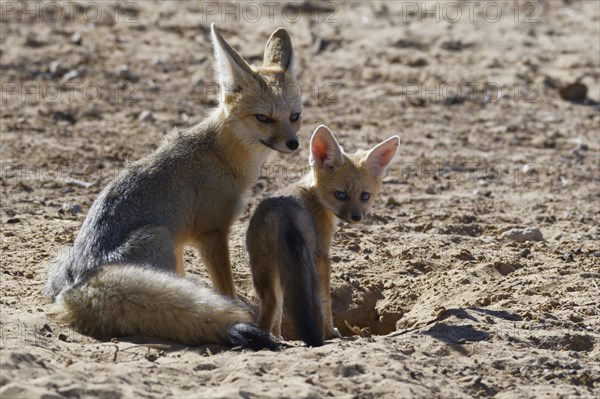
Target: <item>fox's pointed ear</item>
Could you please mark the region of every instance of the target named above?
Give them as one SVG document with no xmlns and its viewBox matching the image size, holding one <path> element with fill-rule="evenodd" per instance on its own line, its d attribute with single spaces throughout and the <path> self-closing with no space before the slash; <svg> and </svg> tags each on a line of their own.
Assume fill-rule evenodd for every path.
<svg viewBox="0 0 600 399">
<path fill-rule="evenodd" d="M 325 125 L 321 125 L 317 127 L 312 136 L 310 144 L 310 164 L 319 168 L 330 167 L 341 164 L 343 161 L 343 151 L 330 130 Z"/>
<path fill-rule="evenodd" d="M 279 67 L 284 71 L 286 71 L 294 75 L 294 53 L 290 36 L 285 28 L 280 27 L 272 34 L 267 42 L 264 53 L 263 67 Z"/>
<path fill-rule="evenodd" d="M 247 62 L 224 40 L 213 23 L 211 26 L 211 39 L 216 60 L 216 70 L 218 79 L 221 86 L 222 90 L 234 90 L 238 83 L 243 82 L 254 75 L 254 72 Z"/>
<path fill-rule="evenodd" d="M 399 145 L 401 139 L 397 136 L 393 136 L 379 144 L 370 150 L 366 156 L 365 165 L 370 172 L 377 176 L 382 176 L 385 174 L 390 163 L 394 158 L 397 152 Z"/>
</svg>

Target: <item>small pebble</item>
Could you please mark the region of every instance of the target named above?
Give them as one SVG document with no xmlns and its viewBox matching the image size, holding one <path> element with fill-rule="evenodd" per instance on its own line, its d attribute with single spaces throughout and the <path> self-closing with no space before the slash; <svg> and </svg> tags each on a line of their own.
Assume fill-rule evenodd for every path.
<svg viewBox="0 0 600 399">
<path fill-rule="evenodd" d="M 149 110 L 143 110 L 139 115 L 138 120 L 141 122 L 153 122 L 155 119 L 152 112 Z"/>
<path fill-rule="evenodd" d="M 83 210 L 81 206 L 76 204 L 63 204 L 61 208 L 61 212 L 59 213 L 67 213 L 72 215 L 76 215 L 82 212 L 83 212 Z"/>
<path fill-rule="evenodd" d="M 49 71 L 53 76 L 62 75 L 64 74 L 65 70 L 63 66 L 60 61 L 56 60 L 50 64 Z"/>
<path fill-rule="evenodd" d="M 570 252 L 565 252 L 563 256 L 563 260 L 567 261 L 568 262 L 572 262 L 574 261 L 574 257 L 572 253 Z"/>
<path fill-rule="evenodd" d="M 578 360 L 574 360 L 569 363 L 569 367 L 575 370 L 581 369 L 581 366 Z"/>
<path fill-rule="evenodd" d="M 543 241 L 544 239 L 542 234 L 539 228 L 530 227 L 523 229 L 513 229 L 506 231 L 500 235 L 500 239 L 507 239 L 515 242 L 522 243 L 528 241 Z"/>
<path fill-rule="evenodd" d="M 71 42 L 75 44 L 76 45 L 81 45 L 82 41 L 81 35 L 78 31 L 71 36 Z"/>
<path fill-rule="evenodd" d="M 83 74 L 83 72 L 79 70 L 71 70 L 62 77 L 61 83 L 64 83 L 76 78 L 81 77 Z"/>
<path fill-rule="evenodd" d="M 526 258 L 530 256 L 531 255 L 531 251 L 530 250 L 526 248 L 527 249 L 523 249 L 520 253 L 520 256 L 524 258 Z"/>
</svg>

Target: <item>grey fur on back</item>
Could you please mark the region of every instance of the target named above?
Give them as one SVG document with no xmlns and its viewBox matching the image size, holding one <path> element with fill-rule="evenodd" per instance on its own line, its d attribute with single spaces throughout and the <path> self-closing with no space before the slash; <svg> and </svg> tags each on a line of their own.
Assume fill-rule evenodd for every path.
<svg viewBox="0 0 600 399">
<path fill-rule="evenodd" d="M 184 226 L 190 223 L 189 215 L 195 213 L 191 208 L 196 200 L 189 195 L 189 187 L 212 181 L 219 176 L 210 176 L 211 168 L 199 169 L 192 181 L 182 181 L 180 172 L 177 180 L 172 177 L 179 169 L 193 167 L 197 153 L 213 150 L 208 139 L 214 132 L 214 127 L 205 123 L 194 128 L 172 132 L 171 137 L 157 151 L 129 165 L 117 178 L 106 186 L 92 205 L 72 247 L 61 252 L 50 266 L 44 292 L 53 301 L 61 291 L 83 282 L 93 275 L 104 265 L 123 263 L 150 266 L 168 271 L 175 271 L 175 260 L 171 243 L 176 226 Z M 208 133 L 201 135 L 195 131 L 208 128 Z"/>
<path fill-rule="evenodd" d="M 259 204 L 251 220 L 247 235 L 252 235 L 265 224 L 265 219 L 269 219 L 271 223 L 276 223 L 274 236 L 276 240 L 274 244 L 276 251 L 275 255 L 283 290 L 284 306 L 294 322 L 297 334 L 309 346 L 323 346 L 323 313 L 316 267 L 317 243 L 317 234 L 310 214 L 298 200 L 291 196 L 280 196 L 266 199 Z"/>
</svg>

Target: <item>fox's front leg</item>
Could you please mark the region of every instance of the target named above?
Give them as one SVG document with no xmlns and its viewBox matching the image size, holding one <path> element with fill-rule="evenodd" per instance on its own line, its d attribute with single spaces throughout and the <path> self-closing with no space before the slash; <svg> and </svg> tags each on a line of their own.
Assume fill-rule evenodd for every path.
<svg viewBox="0 0 600 399">
<path fill-rule="evenodd" d="M 338 329 L 334 327 L 331 306 L 330 283 L 331 265 L 328 257 L 318 257 L 317 262 L 317 269 L 319 274 L 320 290 L 323 306 L 324 327 L 326 339 L 341 337 Z"/>
<path fill-rule="evenodd" d="M 233 280 L 232 271 L 229 254 L 228 241 L 228 232 L 220 231 L 213 231 L 213 232 L 202 235 L 198 246 L 204 263 L 208 271 L 214 286 L 223 294 L 235 299 L 237 296 Z"/>
</svg>

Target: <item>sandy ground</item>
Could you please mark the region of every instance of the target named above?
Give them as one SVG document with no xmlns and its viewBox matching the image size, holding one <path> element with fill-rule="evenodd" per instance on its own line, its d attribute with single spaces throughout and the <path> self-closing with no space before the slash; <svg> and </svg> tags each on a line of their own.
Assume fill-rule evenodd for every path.
<svg viewBox="0 0 600 399">
<path fill-rule="evenodd" d="M 600 391 L 600 171 L 600 55 L 600 5 L 596 1 L 446 2 L 261 3 L 161 2 L 60 2 L 44 3 L 3 1 L 0 30 L 1 116 L 1 291 L 0 396 L 10 398 L 104 397 L 335 398 L 403 397 L 594 398 Z M 280 353 L 233 351 L 214 346 L 192 347 L 122 338 L 100 343 L 49 320 L 49 305 L 41 293 L 47 265 L 59 249 L 71 244 L 95 196 L 125 164 L 153 151 L 169 128 L 196 124 L 217 101 L 208 31 L 210 22 L 219 23 L 224 36 L 248 60 L 259 63 L 267 36 L 279 25 L 290 30 L 296 51 L 304 102 L 301 149 L 291 156 L 275 155 L 266 166 L 231 237 L 236 284 L 241 295 L 255 302 L 242 238 L 252 211 L 260 199 L 297 178 L 307 165 L 309 135 L 318 123 L 328 124 L 347 151 L 370 146 L 394 133 L 402 136 L 401 152 L 367 221 L 355 227 L 340 226 L 332 249 L 334 322 L 346 337 L 329 341 L 323 348 L 307 349 L 294 342 Z M 187 271 L 210 284 L 200 259 L 190 250 L 186 255 Z M 510 229 L 538 228 L 541 234 L 519 235 Z"/>
</svg>

